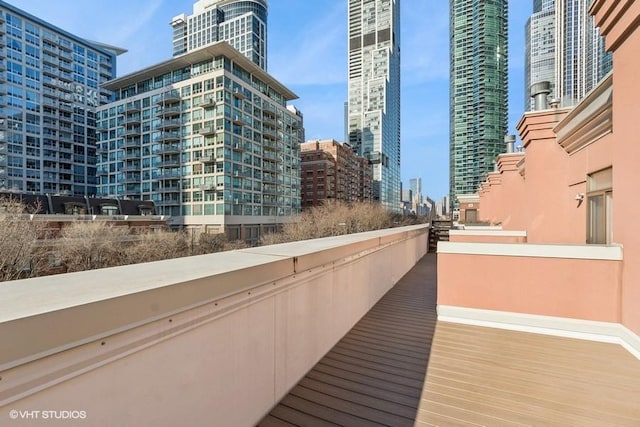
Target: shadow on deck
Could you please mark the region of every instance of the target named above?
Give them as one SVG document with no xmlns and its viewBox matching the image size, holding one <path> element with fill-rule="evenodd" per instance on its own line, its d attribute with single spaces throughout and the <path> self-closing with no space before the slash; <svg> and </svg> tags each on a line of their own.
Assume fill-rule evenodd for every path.
<svg viewBox="0 0 640 427">
<path fill-rule="evenodd" d="M 335 425 L 358 426 L 376 425 L 409 426 L 414 424 L 421 397 L 436 319 L 436 254 L 427 254 L 406 274 L 280 402 L 261 422 L 260 426 L 315 425 Z"/>
<path fill-rule="evenodd" d="M 476 425 L 499 426 L 600 426 L 605 425 L 640 426 L 640 361 L 620 345 L 547 335 L 440 321 L 436 323 L 436 254 L 426 254 L 367 314 L 280 402 L 261 422 L 259 426 L 378 426 L 467 426 Z"/>
</svg>

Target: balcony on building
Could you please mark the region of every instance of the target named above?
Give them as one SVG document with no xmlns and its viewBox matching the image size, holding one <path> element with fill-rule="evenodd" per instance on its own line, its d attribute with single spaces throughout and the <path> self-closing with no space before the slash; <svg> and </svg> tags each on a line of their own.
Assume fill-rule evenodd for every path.
<svg viewBox="0 0 640 427">
<path fill-rule="evenodd" d="M 160 105 L 174 104 L 180 102 L 180 99 L 181 100 L 179 91 L 175 90 L 171 90 L 169 91 L 163 92 L 160 96 L 157 103 Z"/>
<path fill-rule="evenodd" d="M 212 126 L 206 126 L 201 128 L 200 128 L 198 132 L 201 135 L 206 136 L 215 135 L 216 131 L 216 129 Z"/>
<path fill-rule="evenodd" d="M 215 96 L 211 95 L 209 95 L 204 97 L 203 101 L 199 106 L 204 109 L 208 109 L 213 108 L 217 105 L 216 104 Z"/>
<path fill-rule="evenodd" d="M 182 124 L 180 119 L 162 119 L 160 123 L 158 128 L 161 130 L 175 129 L 180 128 Z"/>
<path fill-rule="evenodd" d="M 177 154 L 181 152 L 181 149 L 179 144 L 175 144 L 167 143 L 169 144 L 164 144 L 160 146 L 157 152 L 159 154 L 167 155 L 170 154 Z"/>
<path fill-rule="evenodd" d="M 161 117 L 177 116 L 181 114 L 182 110 L 180 106 L 166 106 L 159 109 L 157 115 Z"/>
<path fill-rule="evenodd" d="M 154 139 L 155 142 L 166 144 L 167 143 L 173 143 L 180 140 L 181 136 L 179 131 L 167 131 L 163 132 L 160 132 L 159 135 L 155 136 Z"/>
</svg>

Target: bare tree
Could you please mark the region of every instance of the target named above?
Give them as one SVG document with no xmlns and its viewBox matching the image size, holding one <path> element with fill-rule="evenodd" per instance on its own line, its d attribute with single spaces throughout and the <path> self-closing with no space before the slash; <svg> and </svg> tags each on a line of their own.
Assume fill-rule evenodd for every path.
<svg viewBox="0 0 640 427">
<path fill-rule="evenodd" d="M 0 281 L 5 281 L 37 276 L 45 265 L 47 261 L 45 250 L 38 242 L 39 238 L 43 237 L 45 230 L 45 224 L 37 221 L 33 221 L 29 211 L 26 206 L 16 199 L 3 197 L 0 201 Z M 31 211 L 37 211 L 40 207 L 34 206 Z"/>
<path fill-rule="evenodd" d="M 130 235 L 127 227 L 117 227 L 101 221 L 78 221 L 62 228 L 60 239 L 56 243 L 59 256 L 69 272 L 89 270 L 120 265 L 123 265 L 123 253 L 127 244 L 136 237 Z"/>
<path fill-rule="evenodd" d="M 357 203 L 348 203 L 334 200 L 330 200 L 322 204 L 302 213 L 296 222 L 284 225 L 282 232 L 263 236 L 261 244 L 268 244 L 317 238 L 361 232 L 385 228 L 393 226 L 393 217 L 385 208 L 378 204 L 361 202 Z"/>
<path fill-rule="evenodd" d="M 180 232 L 159 231 L 151 233 L 141 234 L 138 240 L 127 245 L 124 251 L 124 256 L 123 263 L 128 264 L 133 264 L 175 258 L 186 256 L 189 254 L 188 245 L 184 233 Z"/>
</svg>

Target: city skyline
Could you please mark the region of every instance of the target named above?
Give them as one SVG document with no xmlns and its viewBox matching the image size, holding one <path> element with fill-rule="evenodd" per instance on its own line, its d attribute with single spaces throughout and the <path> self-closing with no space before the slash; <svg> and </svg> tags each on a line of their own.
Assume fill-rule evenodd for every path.
<svg viewBox="0 0 640 427">
<path fill-rule="evenodd" d="M 293 103 L 304 113 L 307 139 L 344 139 L 344 102 L 347 98 L 347 2 L 300 2 L 296 0 L 274 0 L 269 3 L 268 31 L 269 73 L 293 90 L 301 98 Z M 425 195 L 438 199 L 448 193 L 448 147 L 449 143 L 448 90 L 448 2 L 422 2 L 418 0 L 403 0 L 401 9 L 402 69 L 402 153 L 401 178 L 404 183 L 411 177 L 422 176 Z M 68 0 L 45 2 L 30 2 L 26 0 L 14 0 L 11 4 L 74 34 L 126 48 L 129 52 L 119 57 L 117 71 L 120 76 L 168 59 L 172 56 L 172 30 L 169 23 L 172 17 L 192 9 L 194 0 L 176 0 L 170 3 L 157 0 L 143 0 L 135 2 L 97 0 L 79 3 Z M 532 10 L 531 3 L 518 0 L 509 0 L 510 71 L 509 133 L 515 133 L 514 129 L 523 112 L 524 26 Z M 424 25 L 424 15 L 431 18 L 430 25 Z M 291 40 L 300 44 L 298 48 L 292 49 Z M 297 21 L 293 23 L 290 16 L 297 16 Z M 120 13 L 123 8 L 130 11 L 126 14 Z"/>
</svg>

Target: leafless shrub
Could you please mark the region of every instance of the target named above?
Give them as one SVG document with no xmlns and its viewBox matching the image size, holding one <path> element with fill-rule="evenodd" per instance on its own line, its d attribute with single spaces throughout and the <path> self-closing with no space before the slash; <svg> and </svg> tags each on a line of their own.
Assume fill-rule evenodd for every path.
<svg viewBox="0 0 640 427">
<path fill-rule="evenodd" d="M 89 270 L 120 265 L 124 264 L 124 245 L 132 240 L 127 228 L 114 226 L 101 221 L 80 221 L 64 227 L 61 232 L 61 236 L 56 242 L 57 252 L 68 272 Z"/>
<path fill-rule="evenodd" d="M 38 239 L 44 235 L 45 224 L 32 220 L 25 206 L 18 200 L 11 198 L 0 198 L 0 281 L 5 281 L 37 276 L 46 263 L 46 254 L 42 246 L 38 244 Z M 37 211 L 37 206 L 32 209 Z"/>
<path fill-rule="evenodd" d="M 126 245 L 123 252 L 123 264 L 133 264 L 181 257 L 189 255 L 189 248 L 184 233 L 180 232 L 158 231 L 159 232 L 147 233 L 138 235 L 136 240 Z"/>
<path fill-rule="evenodd" d="M 269 244 L 302 240 L 355 233 L 391 227 L 393 223 L 393 218 L 383 206 L 373 203 L 347 203 L 339 201 L 327 201 L 323 205 L 315 207 L 301 214 L 298 221 L 283 226 L 282 232 L 263 236 L 261 244 Z"/>
</svg>

